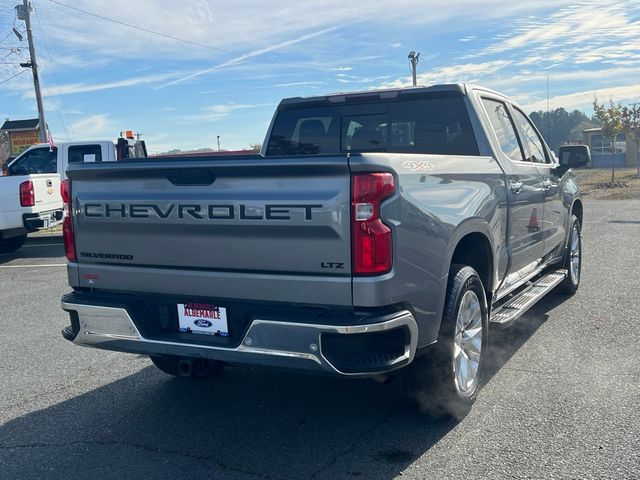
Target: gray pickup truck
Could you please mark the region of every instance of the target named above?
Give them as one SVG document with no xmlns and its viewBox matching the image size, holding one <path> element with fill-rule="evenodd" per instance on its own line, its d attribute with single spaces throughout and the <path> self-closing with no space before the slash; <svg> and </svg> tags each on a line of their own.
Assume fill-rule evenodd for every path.
<svg viewBox="0 0 640 480">
<path fill-rule="evenodd" d="M 486 357 L 489 325 L 508 326 L 556 286 L 572 294 L 580 283 L 582 204 L 572 169 L 588 162 L 588 152 L 567 150 L 559 163 L 525 113 L 510 99 L 493 91 L 462 84 L 454 84 L 285 99 L 278 105 L 260 155 L 165 158 L 71 165 L 62 191 L 69 213 L 63 227 L 71 292 L 62 298 L 62 306 L 71 316 L 62 336 L 78 345 L 149 355 L 155 365 L 169 374 L 194 377 L 211 375 L 227 364 L 280 368 L 340 376 L 388 378 L 397 374 L 424 409 L 462 416 L 474 402 Z"/>
</svg>

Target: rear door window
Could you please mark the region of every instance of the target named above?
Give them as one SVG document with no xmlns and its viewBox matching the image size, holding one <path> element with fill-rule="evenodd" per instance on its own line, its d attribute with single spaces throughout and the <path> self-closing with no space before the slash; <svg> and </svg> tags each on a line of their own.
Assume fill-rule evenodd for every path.
<svg viewBox="0 0 640 480">
<path fill-rule="evenodd" d="M 481 98 L 493 130 L 495 133 L 503 153 L 512 160 L 517 161 L 524 161 L 522 150 L 517 136 L 515 126 L 505 103 L 496 100 L 485 98 Z"/>
<path fill-rule="evenodd" d="M 41 147 L 43 148 L 36 148 L 26 152 L 8 167 L 8 171 L 9 175 L 19 175 L 40 174 L 57 173 L 57 148 Z"/>
<path fill-rule="evenodd" d="M 307 155 L 361 152 L 382 152 L 461 155 L 480 155 L 463 96 L 453 96 L 435 96 L 410 99 L 373 101 L 360 103 L 349 103 L 324 107 L 297 107 L 280 111 L 276 118 L 268 144 L 267 155 Z"/>
<path fill-rule="evenodd" d="M 102 153 L 100 145 L 94 144 L 96 145 L 76 145 L 68 147 L 68 162 L 71 163 L 94 162 L 102 162 Z"/>
<path fill-rule="evenodd" d="M 525 160 L 537 163 L 547 163 L 547 158 L 542 140 L 529 120 L 524 113 L 519 110 L 514 108 L 515 114 L 515 119 L 520 128 L 524 150 L 525 150 Z"/>
</svg>

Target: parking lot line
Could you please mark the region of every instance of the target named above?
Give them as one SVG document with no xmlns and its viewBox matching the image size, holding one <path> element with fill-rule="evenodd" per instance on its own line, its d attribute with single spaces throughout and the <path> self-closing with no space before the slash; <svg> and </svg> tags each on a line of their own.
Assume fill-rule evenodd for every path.
<svg viewBox="0 0 640 480">
<path fill-rule="evenodd" d="M 0 265 L 0 269 L 7 268 L 25 268 L 46 267 L 63 267 L 68 265 L 64 263 L 62 264 L 44 264 L 22 265 Z"/>
</svg>

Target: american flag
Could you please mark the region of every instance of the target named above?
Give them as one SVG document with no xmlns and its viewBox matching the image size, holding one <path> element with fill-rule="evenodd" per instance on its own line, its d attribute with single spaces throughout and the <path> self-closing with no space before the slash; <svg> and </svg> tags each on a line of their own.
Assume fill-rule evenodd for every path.
<svg viewBox="0 0 640 480">
<path fill-rule="evenodd" d="M 47 142 L 49 145 L 51 150 L 52 150 L 57 147 L 56 146 L 52 136 L 50 132 L 47 132 Z"/>
</svg>

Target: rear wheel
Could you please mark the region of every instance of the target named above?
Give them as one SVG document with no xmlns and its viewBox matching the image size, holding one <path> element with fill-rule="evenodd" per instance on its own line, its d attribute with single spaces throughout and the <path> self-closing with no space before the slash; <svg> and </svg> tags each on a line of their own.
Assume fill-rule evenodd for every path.
<svg viewBox="0 0 640 480">
<path fill-rule="evenodd" d="M 482 282 L 476 271 L 472 267 L 461 265 L 452 265 L 449 277 L 446 301 L 438 341 L 428 353 L 418 358 L 405 370 L 404 381 L 407 392 L 418 404 L 423 411 L 436 416 L 451 416 L 461 419 L 467 414 L 475 400 L 479 388 L 487 346 L 488 328 L 488 312 L 486 296 Z"/>
<path fill-rule="evenodd" d="M 26 239 L 26 235 L 17 236 L 5 239 L 0 239 L 0 253 L 10 253 L 15 251 L 19 249 L 25 243 Z"/>
<path fill-rule="evenodd" d="M 572 215 L 570 232 L 565 257 L 564 267 L 568 272 L 567 277 L 559 286 L 560 291 L 570 294 L 575 294 L 579 287 L 581 275 L 582 246 L 581 241 L 581 226 L 577 217 Z"/>
<path fill-rule="evenodd" d="M 161 356 L 149 356 L 156 367 L 165 373 L 175 376 L 198 378 L 208 377 L 217 373 L 221 372 L 224 367 L 224 363 L 218 361 L 205 359 L 188 358 L 166 355 Z"/>
</svg>

